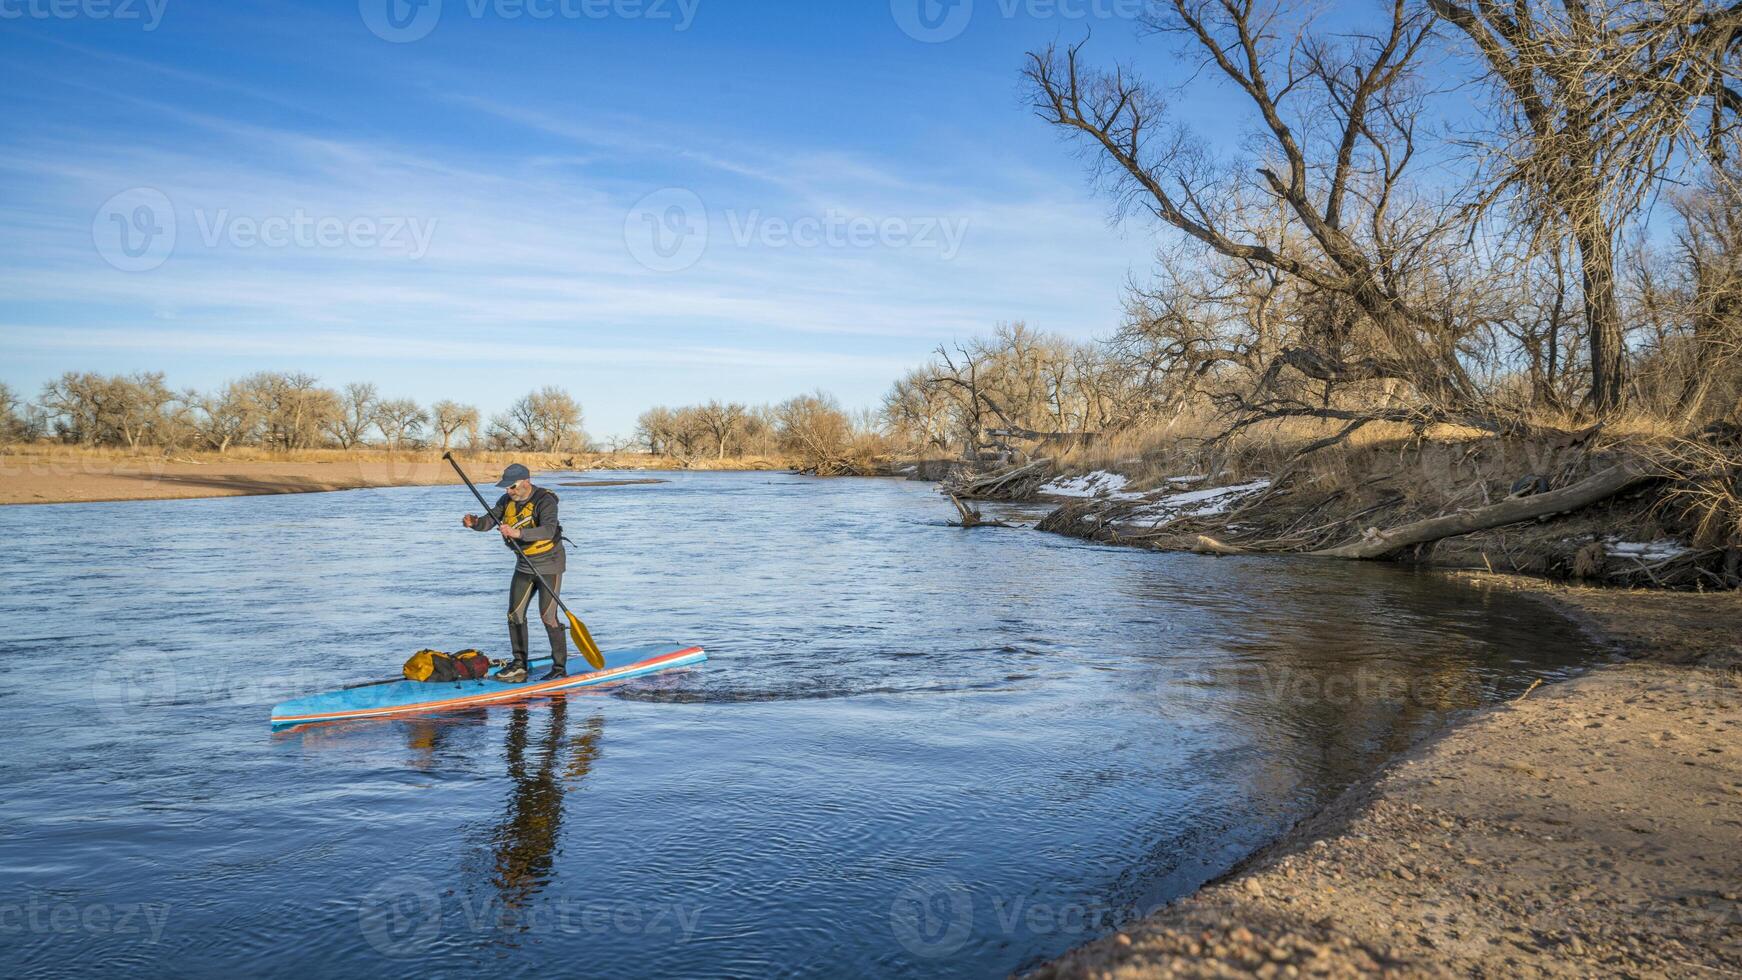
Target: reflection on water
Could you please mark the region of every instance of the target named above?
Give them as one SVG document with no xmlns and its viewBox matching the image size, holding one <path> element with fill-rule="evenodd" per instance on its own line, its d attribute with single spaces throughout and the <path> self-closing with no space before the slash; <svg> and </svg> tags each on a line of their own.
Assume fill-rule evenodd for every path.
<svg viewBox="0 0 1742 980">
<path fill-rule="evenodd" d="M 511 917 L 529 907 L 531 899 L 551 881 L 564 811 L 564 795 L 570 788 L 577 787 L 598 755 L 605 720 L 598 714 L 586 721 L 583 732 L 571 736 L 567 729 L 568 700 L 560 698 L 546 703 L 544 732 L 529 746 L 530 717 L 534 709 L 522 706 L 510 709 L 506 740 L 507 774 L 512 783 L 504 814 L 489 836 L 490 883 L 499 896 L 504 914 Z"/>
<path fill-rule="evenodd" d="M 302 496 L 30 508 L 1 559 L 0 700 L 11 743 L 0 764 L 0 957 L 9 974 L 496 971 L 606 975 L 976 975 L 1005 973 L 1103 932 L 1218 873 L 1446 717 L 1570 668 L 1587 655 L 1575 636 L 1530 603 L 1391 568 L 1305 561 L 1150 554 L 1017 530 L 951 528 L 947 505 L 921 484 L 757 474 L 702 474 L 570 494 L 564 505 L 586 572 L 571 575 L 570 596 L 606 646 L 671 639 L 708 646 L 707 665 L 559 698 L 434 716 L 268 731 L 274 701 L 389 674 L 418 647 L 501 649 L 504 556 L 452 528 L 467 499 L 445 487 Z M 48 684 L 28 665 L 57 662 L 70 681 Z M 43 616 L 41 595 L 76 614 Z"/>
</svg>

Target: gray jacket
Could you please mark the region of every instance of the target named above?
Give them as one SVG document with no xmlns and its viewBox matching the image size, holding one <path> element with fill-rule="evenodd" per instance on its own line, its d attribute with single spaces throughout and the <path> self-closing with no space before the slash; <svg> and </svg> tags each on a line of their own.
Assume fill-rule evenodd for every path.
<svg viewBox="0 0 1742 980">
<path fill-rule="evenodd" d="M 536 486 L 526 505 L 515 504 L 511 497 L 504 494 L 485 516 L 475 523 L 474 531 L 491 531 L 506 521 L 512 508 L 516 518 L 515 525 L 521 528 L 520 546 L 527 551 L 536 570 L 545 575 L 559 574 L 566 570 L 566 557 L 558 511 L 558 494 Z M 519 559 L 516 570 L 527 570 L 527 559 Z M 513 545 L 506 537 L 503 543 L 513 551 Z M 548 543 L 548 548 L 540 547 Z"/>
</svg>

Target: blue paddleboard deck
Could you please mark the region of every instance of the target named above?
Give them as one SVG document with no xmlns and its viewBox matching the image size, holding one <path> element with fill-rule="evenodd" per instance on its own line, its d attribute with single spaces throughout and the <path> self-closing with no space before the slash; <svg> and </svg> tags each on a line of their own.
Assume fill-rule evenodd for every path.
<svg viewBox="0 0 1742 980">
<path fill-rule="evenodd" d="M 441 683 L 398 681 L 341 690 L 285 702 L 273 708 L 271 719 L 274 728 L 310 723 L 382 717 L 504 703 L 614 682 L 704 662 L 707 656 L 701 647 L 664 643 L 604 652 L 605 667 L 595 671 L 578 655 L 571 655 L 569 666 L 587 671 L 546 682 L 507 683 L 489 679 Z M 535 677 L 550 660 L 546 658 L 533 663 Z"/>
</svg>

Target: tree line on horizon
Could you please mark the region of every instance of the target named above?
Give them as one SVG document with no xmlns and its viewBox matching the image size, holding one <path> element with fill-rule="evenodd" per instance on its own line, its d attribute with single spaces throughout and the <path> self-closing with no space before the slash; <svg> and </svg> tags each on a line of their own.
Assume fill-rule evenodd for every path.
<svg viewBox="0 0 1742 980">
<path fill-rule="evenodd" d="M 783 458 L 818 473 L 868 472 L 872 456 L 887 451 L 873 415 L 849 413 L 831 396 L 820 391 L 764 406 L 715 401 L 703 405 L 652 408 L 640 416 L 634 438 L 596 442 L 583 430 L 583 406 L 564 390 L 550 385 L 530 392 L 486 421 L 476 407 L 444 399 L 425 407 L 410 398 L 382 398 L 376 385 L 362 381 L 326 388 L 312 374 L 260 371 L 209 392 L 170 388 L 162 371 L 112 375 L 70 371 L 45 384 L 35 401 L 23 401 L 10 387 L 0 383 L 0 442 L 29 443 L 48 441 L 90 448 L 169 451 L 198 450 L 222 453 L 243 446 L 282 452 L 324 448 L 447 449 L 547 452 L 618 451 L 637 449 L 690 464 L 701 460 L 750 457 Z"/>
<path fill-rule="evenodd" d="M 530 392 L 484 422 L 477 407 L 443 399 L 426 407 L 409 398 L 383 398 L 373 383 L 353 382 L 336 389 L 322 386 L 314 376 L 298 372 L 259 371 L 209 392 L 170 388 L 162 371 L 111 375 L 70 371 L 45 384 L 35 401 L 26 401 L 5 384 L 0 384 L 0 441 L 31 443 L 47 440 L 89 448 L 203 450 L 221 453 L 243 446 L 286 452 L 306 449 L 376 447 L 390 449 L 457 448 L 561 452 L 588 448 L 581 405 L 564 390 L 549 386 Z"/>
</svg>

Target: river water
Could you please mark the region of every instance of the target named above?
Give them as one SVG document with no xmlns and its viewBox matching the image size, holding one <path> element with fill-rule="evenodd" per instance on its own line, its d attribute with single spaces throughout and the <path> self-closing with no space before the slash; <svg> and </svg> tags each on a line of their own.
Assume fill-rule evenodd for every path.
<svg viewBox="0 0 1742 980">
<path fill-rule="evenodd" d="M 8 744 L 0 759 L 0 959 L 6 974 L 500 974 L 610 976 L 999 976 L 1065 950 L 1214 877 L 1445 718 L 1574 669 L 1591 654 L 1573 632 L 1535 603 L 1381 565 L 1143 553 L 1018 529 L 949 527 L 952 508 L 926 484 L 755 474 L 669 474 L 661 485 L 559 489 L 571 548 L 566 592 L 606 648 L 668 639 L 707 647 L 707 664 L 604 691 L 436 717 L 270 731 L 268 710 L 277 701 L 387 675 L 420 646 L 505 653 L 503 610 L 511 557 L 495 538 L 458 527 L 471 498 L 462 487 L 408 488 L 270 497 L 2 508 L 9 530 L 0 552 L 0 708 Z"/>
</svg>

